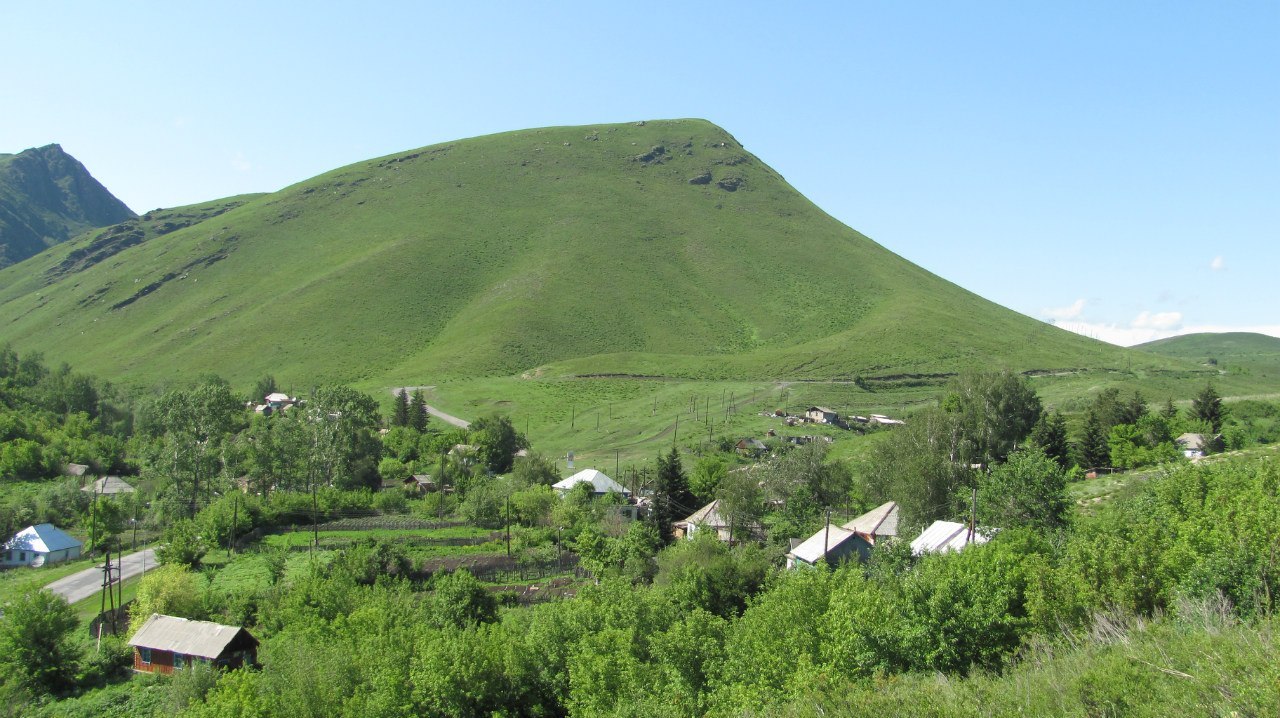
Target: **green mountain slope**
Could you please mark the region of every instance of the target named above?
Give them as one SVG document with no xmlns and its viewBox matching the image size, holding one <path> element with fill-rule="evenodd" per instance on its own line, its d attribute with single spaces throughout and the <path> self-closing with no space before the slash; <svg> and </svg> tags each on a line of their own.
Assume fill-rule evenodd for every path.
<svg viewBox="0 0 1280 718">
<path fill-rule="evenodd" d="M 49 247 L 92 228 L 114 224 L 133 217 L 134 213 L 89 174 L 82 164 L 55 143 L 41 148 L 28 149 L 18 154 L 0 154 L 0 268 L 19 262 Z"/>
<path fill-rule="evenodd" d="M 124 381 L 141 382 L 211 371 L 241 382 L 268 373 L 298 382 L 333 380 L 384 386 L 490 376 L 588 374 L 632 374 L 704 379 L 794 379 L 941 373 L 974 366 L 1043 370 L 1123 366 L 1132 354 L 1014 313 L 926 272 L 823 213 L 722 129 L 699 119 L 537 129 L 453 142 L 351 165 L 274 193 L 149 214 L 128 226 L 87 234 L 0 274 L 0 338 Z M 95 254 L 94 247 L 119 233 L 135 233 L 132 244 Z M 1145 366 L 1167 366 L 1170 361 L 1151 357 Z"/>
<path fill-rule="evenodd" d="M 1163 356 L 1187 359 L 1216 366 L 1225 371 L 1246 371 L 1272 377 L 1280 376 L 1280 338 L 1262 334 L 1245 332 L 1203 333 L 1182 335 L 1154 341 L 1132 347 L 1138 350 Z"/>
</svg>

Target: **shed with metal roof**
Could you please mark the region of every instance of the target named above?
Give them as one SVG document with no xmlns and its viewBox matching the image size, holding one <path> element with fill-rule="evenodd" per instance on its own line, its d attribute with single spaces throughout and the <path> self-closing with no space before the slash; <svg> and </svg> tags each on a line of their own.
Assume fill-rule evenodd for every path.
<svg viewBox="0 0 1280 718">
<path fill-rule="evenodd" d="M 153 613 L 128 642 L 134 649 L 134 671 L 169 674 L 198 663 L 231 669 L 255 662 L 258 641 L 244 628 Z"/>
</svg>

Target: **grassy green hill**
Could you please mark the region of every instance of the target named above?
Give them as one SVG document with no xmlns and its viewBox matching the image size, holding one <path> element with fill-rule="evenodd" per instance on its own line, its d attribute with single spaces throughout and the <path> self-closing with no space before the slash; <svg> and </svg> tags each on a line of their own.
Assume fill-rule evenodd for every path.
<svg viewBox="0 0 1280 718">
<path fill-rule="evenodd" d="M 1274 379 L 1280 378 L 1280 338 L 1255 333 L 1241 332 L 1225 333 L 1201 333 L 1178 336 L 1137 345 L 1134 349 L 1164 356 L 1192 360 L 1228 373 L 1249 373 Z"/>
<path fill-rule="evenodd" d="M 294 377 L 394 383 L 524 373 L 632 373 L 712 379 L 932 373 L 994 363 L 1021 369 L 1052 369 L 1121 364 L 1121 351 L 1010 312 L 914 266 L 823 213 L 722 130 L 702 120 L 679 120 L 639 124 L 530 130 L 449 143 L 349 166 L 270 195 L 223 201 L 225 211 L 95 260 L 89 248 L 115 230 L 92 234 L 0 275 L 0 312 L 9 317 L 0 336 L 21 346 L 69 353 L 84 368 L 156 379 L 207 370 L 240 380 L 267 372 Z M 205 213 L 207 205 L 176 213 Z"/>
<path fill-rule="evenodd" d="M 761 404 L 826 400 L 847 407 L 907 408 L 956 370 L 1000 367 L 1039 373 L 1045 385 L 1093 391 L 1119 373 L 1173 384 L 1218 374 L 1191 361 L 1133 352 L 1087 339 L 1003 308 L 913 265 L 822 212 L 722 129 L 699 119 L 627 124 L 535 129 L 462 140 L 357 163 L 270 194 L 237 197 L 148 215 L 74 239 L 0 272 L 0 339 L 136 387 L 215 372 L 244 387 L 266 373 L 298 392 L 327 380 L 350 383 L 390 399 L 386 387 L 431 385 L 433 401 L 464 418 L 495 409 L 531 418 L 552 447 L 642 445 L 675 433 L 674 413 L 693 399 L 748 394 Z M 587 438 L 577 414 L 629 415 L 632 422 Z M 861 375 L 875 393 L 851 385 Z"/>
</svg>

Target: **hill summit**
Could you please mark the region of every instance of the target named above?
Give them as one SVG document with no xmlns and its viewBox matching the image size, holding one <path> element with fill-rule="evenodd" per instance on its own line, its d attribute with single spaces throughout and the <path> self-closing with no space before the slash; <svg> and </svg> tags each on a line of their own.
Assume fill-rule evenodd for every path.
<svg viewBox="0 0 1280 718">
<path fill-rule="evenodd" d="M 133 212 L 90 175 L 82 164 L 55 143 L 40 148 L 28 149 L 18 154 L 0 154 L 0 268 L 19 262 L 51 246 L 90 229 L 114 224 L 135 216 Z"/>
<path fill-rule="evenodd" d="M 912 264 L 823 213 L 726 131 L 701 119 L 525 130 L 445 143 L 350 165 L 274 193 L 157 212 L 50 249 L 19 277 L 0 271 L 0 341 L 76 358 L 78 368 L 148 379 L 210 371 L 241 381 L 270 373 L 302 380 L 402 383 L 466 377 L 625 374 L 695 378 L 806 378 L 945 371 L 992 364 L 1025 370 L 1117 365 L 1120 350 L 1003 309 Z"/>
</svg>

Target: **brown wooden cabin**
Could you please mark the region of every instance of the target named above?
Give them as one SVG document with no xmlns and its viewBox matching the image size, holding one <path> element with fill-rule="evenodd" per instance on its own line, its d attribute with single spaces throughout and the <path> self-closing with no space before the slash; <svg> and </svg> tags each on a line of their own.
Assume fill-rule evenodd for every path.
<svg viewBox="0 0 1280 718">
<path fill-rule="evenodd" d="M 244 628 L 157 614 L 152 614 L 128 643 L 134 648 L 134 671 L 169 674 L 198 663 L 229 669 L 255 664 L 258 641 Z"/>
</svg>

